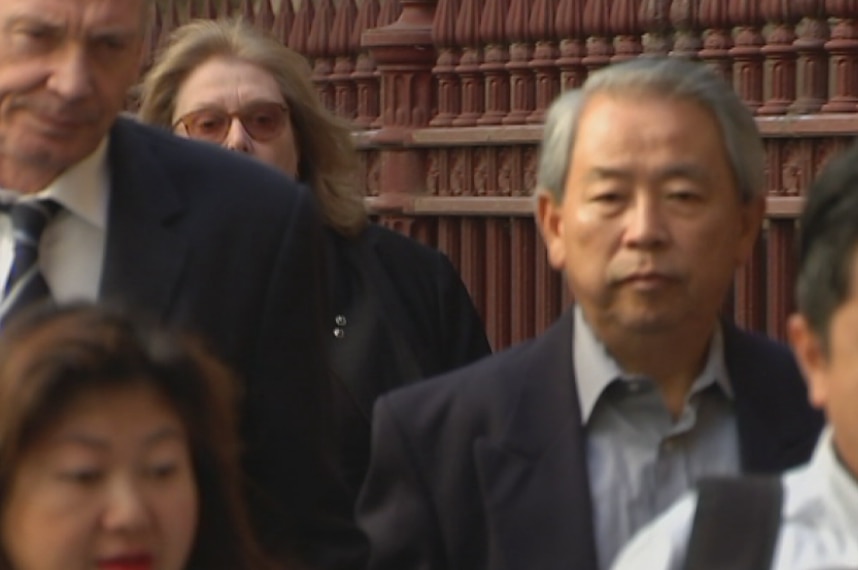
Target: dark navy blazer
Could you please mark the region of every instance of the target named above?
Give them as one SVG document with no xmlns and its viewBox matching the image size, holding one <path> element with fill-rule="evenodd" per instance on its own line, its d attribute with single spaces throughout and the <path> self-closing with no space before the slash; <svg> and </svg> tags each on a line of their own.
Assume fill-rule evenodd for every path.
<svg viewBox="0 0 858 570">
<path fill-rule="evenodd" d="M 453 569 L 458 570 L 597 570 L 585 442 L 571 356 L 573 329 L 572 311 L 566 312 L 547 332 L 535 339 L 443 377 L 399 390 L 380 398 L 375 408 L 372 459 L 358 505 L 358 520 L 371 542 L 371 570 Z M 777 472 L 808 460 L 822 424 L 822 417 L 809 407 L 805 386 L 788 348 L 724 323 L 725 360 L 734 389 L 742 465 L 747 472 Z"/>
</svg>

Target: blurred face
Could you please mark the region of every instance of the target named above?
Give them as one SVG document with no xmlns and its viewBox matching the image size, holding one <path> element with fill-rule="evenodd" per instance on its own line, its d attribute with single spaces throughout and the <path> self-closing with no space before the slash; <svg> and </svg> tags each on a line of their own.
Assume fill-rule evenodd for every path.
<svg viewBox="0 0 858 570">
<path fill-rule="evenodd" d="M 828 350 L 826 351 L 820 337 L 813 330 L 804 316 L 797 314 L 790 318 L 788 330 L 790 341 L 808 383 L 810 399 L 814 406 L 824 410 L 829 422 L 833 427 L 835 445 L 841 458 L 854 475 L 858 477 L 858 397 L 858 265 L 853 252 L 851 279 L 851 291 L 848 297 L 834 312 L 829 323 L 828 338 Z"/>
<path fill-rule="evenodd" d="M 55 425 L 29 450 L 14 476 L 8 501 L 2 516 L 2 542 L 15 570 L 180 570 L 184 568 L 195 535 L 197 520 L 197 495 L 186 436 L 180 420 L 151 389 L 141 387 L 96 394 L 86 394 L 73 401 Z"/>
<path fill-rule="evenodd" d="M 173 121 L 175 133 L 184 136 L 208 140 L 232 150 L 246 153 L 292 176 L 297 177 L 299 154 L 286 103 L 274 78 L 266 71 L 252 64 L 232 58 L 215 57 L 198 66 L 187 78 L 177 93 Z"/>
<path fill-rule="evenodd" d="M 594 329 L 603 333 L 662 333 L 711 327 L 732 280 L 733 270 L 747 258 L 761 222 L 763 201 L 743 205 L 738 195 L 716 120 L 695 103 L 646 96 L 631 98 L 595 95 L 583 112 L 566 182 L 564 200 L 559 204 L 546 195 L 539 197 L 537 215 L 553 267 L 563 270 L 574 295 Z"/>
<path fill-rule="evenodd" d="M 142 42 L 144 0 L 0 0 L 0 162 L 0 183 L 25 192 L 39 190 L 65 169 L 89 155 L 104 137 L 124 103 L 127 90 L 137 78 Z M 40 173 L 36 180 L 19 183 L 11 176 L 23 177 L 23 172 Z"/>
</svg>

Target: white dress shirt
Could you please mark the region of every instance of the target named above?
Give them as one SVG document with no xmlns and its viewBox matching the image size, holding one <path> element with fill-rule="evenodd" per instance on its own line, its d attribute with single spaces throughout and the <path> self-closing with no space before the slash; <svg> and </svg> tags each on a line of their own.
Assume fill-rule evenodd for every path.
<svg viewBox="0 0 858 570">
<path fill-rule="evenodd" d="M 98 298 L 106 238 L 107 212 L 110 176 L 107 160 L 108 139 L 106 138 L 92 154 L 60 175 L 47 187 L 34 195 L 40 198 L 52 198 L 64 207 L 49 224 L 42 237 L 39 249 L 39 263 L 41 271 L 56 301 L 65 302 L 76 300 L 94 300 Z M 12 264 L 14 242 L 9 215 L 0 215 L 0 283 L 6 282 Z M 0 191 L 0 201 L 12 202 L 20 195 L 16 192 L 4 189 Z M 0 297 L 4 293 L 0 284 Z"/>
<path fill-rule="evenodd" d="M 771 570 L 858 570 L 858 481 L 837 458 L 832 444 L 831 429 L 827 428 L 822 434 L 810 463 L 790 471 L 783 476 L 784 494 L 781 528 L 775 549 Z M 696 494 L 689 494 L 662 516 L 641 531 L 623 550 L 613 566 L 613 570 L 664 570 L 682 569 L 696 506 Z"/>
</svg>

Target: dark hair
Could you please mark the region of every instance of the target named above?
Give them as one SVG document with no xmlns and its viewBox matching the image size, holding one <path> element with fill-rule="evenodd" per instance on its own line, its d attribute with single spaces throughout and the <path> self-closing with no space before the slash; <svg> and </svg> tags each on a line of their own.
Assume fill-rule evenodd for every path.
<svg viewBox="0 0 858 570">
<path fill-rule="evenodd" d="M 172 407 L 187 431 L 200 507 L 196 535 L 186 569 L 191 570 L 255 570 L 270 568 L 253 539 L 241 494 L 237 424 L 237 384 L 231 372 L 194 337 L 160 327 L 122 311 L 86 304 L 46 306 L 19 315 L 0 336 L 0 508 L 5 508 L 16 469 L 27 450 L 50 428 L 71 401 L 82 394 L 140 386 L 151 387 Z M 0 569 L 11 569 L 5 550 L 0 545 Z"/>
<path fill-rule="evenodd" d="M 854 257 L 858 243 L 858 144 L 854 144 L 849 150 L 834 158 L 812 185 L 800 220 L 801 234 L 799 245 L 799 271 L 796 291 L 798 308 L 822 340 L 824 349 L 828 349 L 828 331 L 831 318 L 836 310 L 850 295 Z"/>
</svg>

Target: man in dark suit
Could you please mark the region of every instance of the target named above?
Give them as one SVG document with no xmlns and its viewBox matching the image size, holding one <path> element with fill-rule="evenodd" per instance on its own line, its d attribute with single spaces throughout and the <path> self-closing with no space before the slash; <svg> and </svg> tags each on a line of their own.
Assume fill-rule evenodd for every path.
<svg viewBox="0 0 858 570">
<path fill-rule="evenodd" d="M 0 0 L 0 200 L 14 213 L 0 216 L 0 274 L 8 284 L 3 317 L 9 317 L 32 283 L 43 280 L 51 297 L 59 302 L 83 298 L 121 304 L 200 333 L 246 380 L 244 419 L 246 463 L 260 531 L 273 552 L 322 568 L 359 568 L 365 547 L 361 535 L 350 522 L 350 506 L 333 468 L 328 431 L 330 398 L 321 327 L 319 225 L 310 193 L 278 173 L 235 154 L 173 137 L 118 117 L 128 89 L 137 78 L 149 0 Z M 38 262 L 19 278 L 20 251 L 26 248 L 14 211 L 25 202 L 52 214 L 37 245 Z"/>
<path fill-rule="evenodd" d="M 731 89 L 706 68 L 680 59 L 645 58 L 610 67 L 591 75 L 582 89 L 561 94 L 548 113 L 539 167 L 536 215 L 553 267 L 563 271 L 577 304 L 542 336 L 448 375 L 380 398 L 375 407 L 372 458 L 358 506 L 358 520 L 371 542 L 370 569 L 605 569 L 625 541 L 703 475 L 750 471 L 779 471 L 808 459 L 822 422 L 807 404 L 802 380 L 788 349 L 765 338 L 743 332 L 718 316 L 736 267 L 747 261 L 764 214 L 764 149 L 752 117 Z"/>
</svg>

